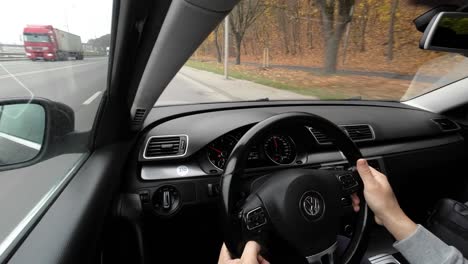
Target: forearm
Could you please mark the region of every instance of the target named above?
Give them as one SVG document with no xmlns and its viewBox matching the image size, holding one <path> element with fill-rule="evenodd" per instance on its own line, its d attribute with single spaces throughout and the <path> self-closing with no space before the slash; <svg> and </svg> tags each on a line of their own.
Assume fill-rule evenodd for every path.
<svg viewBox="0 0 468 264">
<path fill-rule="evenodd" d="M 414 232 L 405 238 L 396 242 L 393 246 L 412 264 L 468 264 L 468 262 L 458 250 L 453 247 L 449 246 L 423 227 L 417 224 Z"/>
<path fill-rule="evenodd" d="M 385 217 L 382 223 L 385 227 L 393 236 L 397 241 L 403 240 L 413 234 L 416 230 L 418 226 L 400 209 L 395 211 L 391 213 L 391 216 Z"/>
</svg>

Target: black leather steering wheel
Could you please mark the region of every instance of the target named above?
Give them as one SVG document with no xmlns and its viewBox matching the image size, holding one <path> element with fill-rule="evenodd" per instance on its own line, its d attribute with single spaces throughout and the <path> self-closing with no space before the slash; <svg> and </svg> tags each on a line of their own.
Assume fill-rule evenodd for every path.
<svg viewBox="0 0 468 264">
<path fill-rule="evenodd" d="M 291 112 L 276 115 L 259 122 L 243 135 L 232 151 L 221 179 L 221 194 L 224 220 L 225 236 L 225 242 L 233 257 L 239 257 L 245 244 L 249 240 L 255 240 L 264 245 L 285 245 L 265 253 L 274 259 L 268 259 L 272 262 L 280 256 L 290 254 L 305 263 L 356 263 L 358 249 L 363 239 L 368 215 L 367 205 L 362 197 L 363 184 L 355 169 L 356 161 L 363 156 L 354 143 L 343 130 L 328 120 L 319 116 L 307 113 L 297 112 Z M 267 176 L 266 181 L 250 193 L 246 199 L 241 196 L 241 181 L 245 167 L 248 153 L 253 142 L 271 129 L 280 125 L 284 127 L 290 125 L 298 125 L 311 126 L 320 130 L 328 136 L 333 139 L 334 145 L 347 157 L 351 170 L 330 170 L 303 168 L 295 168 L 277 171 Z M 341 203 L 341 198 L 357 192 L 361 199 L 361 205 L 355 222 L 354 231 L 348 246 L 341 256 L 336 256 L 337 238 L 340 228 L 340 219 L 343 214 L 343 207 Z"/>
</svg>

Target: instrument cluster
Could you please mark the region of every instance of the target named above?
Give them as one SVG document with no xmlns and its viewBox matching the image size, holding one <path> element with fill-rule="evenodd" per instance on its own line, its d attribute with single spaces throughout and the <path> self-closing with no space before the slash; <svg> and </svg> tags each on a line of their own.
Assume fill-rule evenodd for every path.
<svg viewBox="0 0 468 264">
<path fill-rule="evenodd" d="M 295 135 L 291 135 L 285 131 L 279 130 L 267 134 L 259 140 L 253 144 L 248 155 L 247 162 L 247 167 L 252 168 L 280 165 L 303 164 L 303 155 L 298 150 L 297 145 L 302 143 L 295 141 L 301 140 Z M 204 152 L 210 164 L 219 170 L 223 170 L 230 155 L 236 144 L 246 131 L 244 128 L 224 135 L 216 139 L 206 146 Z"/>
</svg>

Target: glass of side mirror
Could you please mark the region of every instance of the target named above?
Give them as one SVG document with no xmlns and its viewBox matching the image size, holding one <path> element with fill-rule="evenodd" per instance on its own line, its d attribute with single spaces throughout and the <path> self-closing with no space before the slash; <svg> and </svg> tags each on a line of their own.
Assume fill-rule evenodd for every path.
<svg viewBox="0 0 468 264">
<path fill-rule="evenodd" d="M 429 24 L 426 28 L 420 42 L 420 48 L 429 50 L 443 51 L 457 53 L 468 54 L 468 13 L 462 12 L 441 12 L 434 16 Z"/>
<path fill-rule="evenodd" d="M 26 162 L 31 160 L 38 156 L 41 150 L 45 136 L 46 120 L 46 112 L 43 106 L 39 104 L 31 103 L 12 103 L 0 105 L 0 167 Z"/>
</svg>

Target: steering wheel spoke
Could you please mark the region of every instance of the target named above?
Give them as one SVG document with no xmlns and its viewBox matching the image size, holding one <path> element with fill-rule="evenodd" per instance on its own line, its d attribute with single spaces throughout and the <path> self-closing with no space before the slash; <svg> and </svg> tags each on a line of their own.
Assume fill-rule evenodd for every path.
<svg viewBox="0 0 468 264">
<path fill-rule="evenodd" d="M 307 263 L 312 264 L 335 264 L 336 256 L 336 251 L 338 247 L 338 242 L 334 242 L 333 245 L 323 251 L 310 256 L 306 256 Z"/>
</svg>

